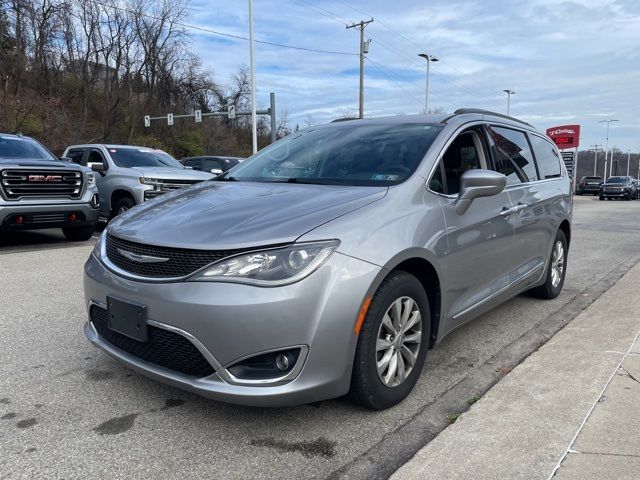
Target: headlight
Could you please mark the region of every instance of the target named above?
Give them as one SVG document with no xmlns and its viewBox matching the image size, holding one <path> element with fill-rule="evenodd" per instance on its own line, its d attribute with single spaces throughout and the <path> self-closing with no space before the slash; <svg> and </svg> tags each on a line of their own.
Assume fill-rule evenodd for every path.
<svg viewBox="0 0 640 480">
<path fill-rule="evenodd" d="M 152 178 L 140 177 L 139 180 L 141 184 L 148 185 L 156 186 L 161 183 L 160 182 L 159 179 L 155 178 Z"/>
<path fill-rule="evenodd" d="M 339 245 L 339 240 L 295 244 L 287 247 L 252 252 L 225 259 L 208 267 L 194 276 L 191 280 L 204 281 L 214 281 L 243 283 L 261 286 L 278 286 L 294 283 L 306 277 L 316 270 L 326 261 Z"/>
<path fill-rule="evenodd" d="M 106 241 L 107 228 L 105 228 L 99 238 L 94 247 L 92 251 L 92 255 L 97 259 L 100 260 L 101 256 L 101 251 L 103 243 Z"/>
<path fill-rule="evenodd" d="M 96 184 L 96 180 L 95 173 L 91 172 L 87 172 L 87 186 L 90 187 L 94 187 Z"/>
</svg>

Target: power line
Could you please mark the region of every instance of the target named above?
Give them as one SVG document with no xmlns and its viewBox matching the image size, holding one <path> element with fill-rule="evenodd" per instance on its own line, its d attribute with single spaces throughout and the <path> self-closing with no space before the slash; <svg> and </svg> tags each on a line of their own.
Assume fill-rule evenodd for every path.
<svg viewBox="0 0 640 480">
<path fill-rule="evenodd" d="M 421 104 L 421 100 L 420 100 L 410 92 L 407 90 L 387 73 L 386 69 L 368 57 L 364 58 L 382 73 L 399 88 L 403 91 L 408 95 Z"/>
<path fill-rule="evenodd" d="M 319 53 L 338 55 L 356 56 L 359 54 L 350 52 L 334 51 L 310 48 L 261 40 L 254 40 L 255 43 L 277 47 L 310 52 Z M 173 22 L 173 24 L 181 27 L 204 32 L 215 35 L 222 36 L 229 38 L 233 38 L 238 40 L 249 41 L 249 38 L 239 35 L 232 34 L 194 25 L 189 24 L 182 22 Z M 159 21 L 166 20 L 143 12 L 138 12 L 116 5 L 110 5 L 95 1 L 95 3 L 106 8 L 111 8 L 136 15 L 140 15 L 144 17 Z"/>
<path fill-rule="evenodd" d="M 424 46 L 420 46 L 402 33 L 384 22 L 377 17 L 377 23 L 396 35 L 404 39 L 409 43 L 417 48 L 421 51 L 424 50 Z M 434 72 L 435 75 L 440 76 L 453 85 L 462 90 L 473 95 L 477 95 L 484 99 L 492 102 L 496 101 L 477 91 L 472 91 L 457 84 L 447 76 L 440 72 Z M 394 46 L 388 44 L 387 49 L 394 52 L 398 55 L 408 59 L 411 63 L 412 67 L 415 63 L 413 60 Z M 336 2 L 356 12 L 371 16 L 341 0 L 333 0 Z M 468 75 L 447 61 L 440 59 L 441 63 L 463 75 Z M 384 45 L 383 41 L 371 34 L 372 38 Z"/>
</svg>

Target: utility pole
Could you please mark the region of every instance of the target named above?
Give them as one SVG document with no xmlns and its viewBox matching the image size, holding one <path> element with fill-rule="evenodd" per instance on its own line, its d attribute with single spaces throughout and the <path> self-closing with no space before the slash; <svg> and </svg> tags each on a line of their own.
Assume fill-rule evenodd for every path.
<svg viewBox="0 0 640 480">
<path fill-rule="evenodd" d="M 600 147 L 603 145 L 595 144 L 591 146 L 594 148 L 594 176 L 597 176 L 597 159 L 598 147 Z"/>
<path fill-rule="evenodd" d="M 430 63 L 439 61 L 439 59 L 432 55 L 427 53 L 421 53 L 417 56 L 424 58 L 427 63 L 426 77 L 425 100 L 425 114 L 428 114 L 428 99 L 429 85 L 430 67 Z"/>
<path fill-rule="evenodd" d="M 368 53 L 368 41 L 365 46 L 364 35 L 364 30 L 366 26 L 374 21 L 372 17 L 369 21 L 361 21 L 358 23 L 354 23 L 345 27 L 348 29 L 353 28 L 359 28 L 360 32 L 360 65 L 359 88 L 359 117 L 360 119 L 364 118 L 364 57 L 365 53 Z M 364 52 L 366 48 L 367 52 Z"/>
<path fill-rule="evenodd" d="M 516 93 L 515 92 L 515 91 L 508 89 L 504 89 L 503 92 L 507 93 L 507 115 L 510 115 L 510 96 Z"/>
<path fill-rule="evenodd" d="M 254 53 L 254 41 L 253 18 L 253 0 L 249 0 L 249 20 L 250 52 L 250 65 L 251 87 L 251 103 L 252 125 L 252 150 L 254 154 L 257 152 L 257 129 L 256 106 L 256 85 L 255 76 Z"/>
<path fill-rule="evenodd" d="M 607 176 L 606 168 L 608 157 L 608 149 L 609 131 L 609 127 L 611 122 L 616 122 L 619 120 L 615 119 L 605 119 L 607 120 L 602 120 L 598 122 L 601 123 L 606 123 L 607 127 L 606 132 L 605 155 L 605 174 L 603 178 L 606 182 Z M 612 166 L 613 163 L 612 160 L 609 166 L 609 177 L 611 176 Z"/>
<path fill-rule="evenodd" d="M 629 176 L 630 172 L 630 148 L 628 151 L 627 168 L 627 176 Z"/>
</svg>

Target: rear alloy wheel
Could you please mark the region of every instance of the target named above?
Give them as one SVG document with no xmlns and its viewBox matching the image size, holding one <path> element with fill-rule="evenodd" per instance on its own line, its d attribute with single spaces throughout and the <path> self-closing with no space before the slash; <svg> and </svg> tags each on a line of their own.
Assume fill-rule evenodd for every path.
<svg viewBox="0 0 640 480">
<path fill-rule="evenodd" d="M 359 335 L 355 356 L 349 395 L 353 401 L 369 409 L 380 410 L 390 407 L 400 402 L 410 393 L 418 379 L 424 364 L 430 337 L 430 316 L 428 298 L 421 283 L 411 274 L 401 271 L 394 272 L 383 281 L 371 302 Z"/>
<path fill-rule="evenodd" d="M 89 226 L 66 228 L 62 229 L 64 235 L 68 240 L 75 241 L 84 241 L 89 240 L 92 236 L 95 230 L 95 225 L 89 225 Z"/>
<path fill-rule="evenodd" d="M 562 230 L 558 230 L 554 242 L 547 270 L 546 279 L 544 284 L 531 290 L 531 293 L 539 298 L 550 299 L 557 297 L 562 290 L 566 274 L 568 247 L 565 235 Z"/>
</svg>

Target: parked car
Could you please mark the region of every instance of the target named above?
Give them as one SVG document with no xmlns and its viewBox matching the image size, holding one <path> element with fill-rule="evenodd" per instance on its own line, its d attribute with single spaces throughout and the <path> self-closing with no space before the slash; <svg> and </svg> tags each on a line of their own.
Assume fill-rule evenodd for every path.
<svg viewBox="0 0 640 480">
<path fill-rule="evenodd" d="M 598 195 L 600 191 L 600 186 L 602 182 L 602 178 L 598 176 L 583 176 L 580 180 L 576 186 L 576 195 L 582 195 L 587 194 Z"/>
<path fill-rule="evenodd" d="M 627 200 L 638 199 L 639 197 L 636 181 L 631 176 L 613 176 L 608 179 L 601 185 L 599 193 L 599 200 L 619 198 Z"/>
<path fill-rule="evenodd" d="M 225 175 L 121 215 L 104 231 L 85 266 L 85 294 L 89 318 L 83 330 L 90 341 L 130 368 L 156 379 L 223 401 L 250 405 L 277 406 L 307 403 L 349 394 L 352 399 L 370 409 L 384 409 L 404 400 L 417 382 L 429 348 L 459 326 L 526 290 L 542 298 L 555 298 L 563 288 L 571 235 L 572 196 L 570 180 L 555 145 L 530 125 L 506 116 L 477 109 L 462 109 L 451 115 L 401 116 L 340 122 L 312 127 L 280 139 Z"/>
<path fill-rule="evenodd" d="M 0 231 L 8 231 L 50 228 L 61 228 L 66 238 L 70 240 L 88 240 L 93 234 L 98 217 L 100 204 L 95 175 L 90 169 L 81 167 L 61 158 L 57 158 L 48 150 L 34 139 L 25 136 L 0 133 Z"/>
<path fill-rule="evenodd" d="M 182 164 L 195 170 L 209 172 L 215 175 L 218 175 L 227 171 L 234 167 L 245 160 L 244 158 L 223 156 L 199 156 L 197 157 L 186 157 L 179 160 Z"/>
<path fill-rule="evenodd" d="M 170 155 L 162 150 L 136 146 L 122 145 L 88 144 L 68 146 L 63 155 L 79 165 L 88 166 L 96 172 L 97 185 L 102 199 L 101 216 L 111 218 L 135 206 L 165 193 L 206 180 L 213 178 L 211 174 L 188 169 Z"/>
</svg>

